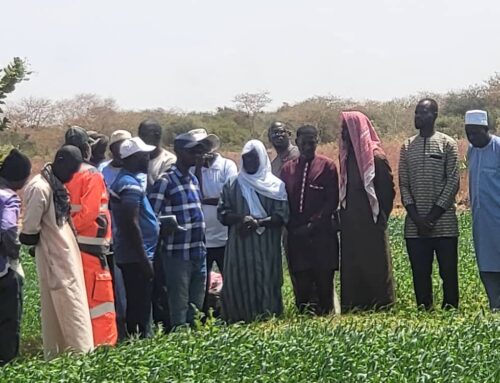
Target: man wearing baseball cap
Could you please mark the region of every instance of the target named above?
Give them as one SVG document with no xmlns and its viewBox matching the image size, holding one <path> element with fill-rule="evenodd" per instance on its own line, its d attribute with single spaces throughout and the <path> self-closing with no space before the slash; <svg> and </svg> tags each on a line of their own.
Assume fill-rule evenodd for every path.
<svg viewBox="0 0 500 383">
<path fill-rule="evenodd" d="M 168 293 L 168 302 L 171 326 L 176 327 L 194 323 L 195 309 L 202 310 L 205 292 L 206 270 L 205 226 L 198 180 L 190 170 L 215 143 L 215 136 L 209 135 L 202 129 L 197 129 L 177 136 L 174 141 L 174 148 L 177 159 L 176 163 L 156 181 L 149 196 L 155 212 L 158 216 L 175 216 L 175 219 L 162 223 L 161 232 L 162 246 L 160 250 L 160 254 L 165 274 L 165 281 Z"/>
<path fill-rule="evenodd" d="M 86 130 L 78 126 L 72 126 L 66 131 L 65 136 L 65 145 L 71 145 L 79 148 L 82 154 L 84 161 L 89 161 L 91 156 L 91 145 L 95 143 L 95 140 L 91 138 Z"/>
<path fill-rule="evenodd" d="M 76 233 L 81 254 L 88 300 L 91 318 L 95 346 L 104 345 L 115 345 L 117 340 L 116 315 L 114 305 L 114 299 L 112 277 L 107 257 L 110 251 L 111 239 L 111 219 L 108 207 L 108 194 L 102 174 L 93 166 L 89 162 L 92 154 L 91 147 L 95 142 L 82 127 L 74 126 L 67 130 L 65 137 L 65 144 L 77 147 L 80 151 L 84 160 L 77 173 L 65 185 L 69 192 L 71 205 L 71 217 Z"/>
<path fill-rule="evenodd" d="M 109 146 L 112 158 L 111 160 L 102 162 L 98 169 L 102 174 L 108 189 L 109 190 L 122 168 L 122 162 L 119 151 L 121 143 L 125 140 L 132 138 L 131 133 L 125 130 L 116 130 L 110 135 Z M 115 305 L 118 336 L 118 340 L 123 340 L 126 336 L 126 324 L 125 320 L 126 316 L 126 296 L 122 273 L 121 270 L 114 261 L 114 257 L 108 257 L 113 272 L 113 276 L 115 299 Z M 115 237 L 116 228 L 112 222 L 112 229 L 113 237 Z M 144 184 L 145 186 L 146 179 L 144 174 Z"/>
<path fill-rule="evenodd" d="M 126 294 L 126 325 L 128 334 L 137 334 L 141 337 L 148 337 L 152 335 L 151 324 L 151 304 L 154 273 L 152 263 L 159 236 L 159 225 L 150 203 L 146 196 L 145 190 L 138 175 L 147 172 L 150 154 L 156 147 L 144 143 L 139 137 L 122 140 L 119 150 L 122 168 L 115 180 L 110 187 L 110 200 L 114 226 L 114 250 L 116 262 L 122 271 Z"/>
<path fill-rule="evenodd" d="M 111 155 L 111 160 L 106 161 L 101 163 L 101 164 L 98 168 L 102 173 L 107 186 L 110 187 L 116 178 L 120 171 L 122 167 L 122 163 L 119 152 L 121 143 L 125 140 L 132 138 L 131 133 L 125 130 L 116 130 L 111 134 L 109 144 L 109 148 Z"/>
<path fill-rule="evenodd" d="M 488 122 L 488 115 L 486 111 L 480 110 L 472 110 L 465 113 L 465 128 L 468 140 L 471 144 L 468 153 L 469 181 L 469 192 L 473 223 L 473 235 L 475 251 L 480 275 L 488 297 L 491 311 L 500 311 L 500 237 L 497 232 L 500 225 L 500 203 L 498 197 L 500 193 L 500 137 L 490 134 Z"/>
</svg>

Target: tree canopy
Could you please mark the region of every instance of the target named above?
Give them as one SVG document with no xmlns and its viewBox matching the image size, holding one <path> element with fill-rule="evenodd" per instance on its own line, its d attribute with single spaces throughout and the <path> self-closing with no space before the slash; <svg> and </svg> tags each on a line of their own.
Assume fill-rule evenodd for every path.
<svg viewBox="0 0 500 383">
<path fill-rule="evenodd" d="M 30 73 L 27 68 L 28 67 L 26 61 L 18 57 L 15 57 L 12 62 L 2 69 L 0 69 L 0 130 L 3 130 L 7 128 L 9 121 L 8 117 L 4 116 L 4 111 L 2 105 L 6 104 L 5 103 L 5 99 L 9 93 L 14 92 L 16 84 L 24 80 L 27 80 Z"/>
<path fill-rule="evenodd" d="M 164 145 L 171 145 L 176 134 L 192 129 L 201 127 L 220 136 L 224 151 L 239 151 L 245 141 L 251 138 L 258 138 L 267 142 L 267 128 L 275 121 L 284 121 L 294 130 L 303 124 L 313 124 L 320 130 L 322 143 L 334 142 L 338 139 L 341 127 L 339 117 L 340 111 L 357 110 L 364 112 L 372 121 L 382 139 L 406 137 L 414 133 L 414 109 L 420 98 L 431 97 L 437 100 L 440 108 L 437 126 L 439 130 L 456 138 L 464 138 L 464 115 L 467 110 L 480 108 L 488 111 L 492 129 L 500 122 L 500 76 L 498 72 L 483 83 L 442 94 L 417 94 L 388 101 L 359 101 L 337 97 L 333 95 L 315 96 L 293 104 L 284 103 L 275 110 L 265 110 L 271 99 L 269 92 L 242 93 L 233 97 L 232 106 L 222 106 L 211 112 L 187 112 L 176 109 L 163 109 L 125 110 L 120 108 L 114 99 L 100 97 L 94 94 L 77 94 L 73 98 L 58 100 L 30 97 L 10 104 L 6 112 L 12 130 L 0 133 L 2 143 L 13 143 L 35 154 L 44 155 L 60 143 L 61 131 L 73 124 L 108 134 L 117 129 L 126 129 L 135 134 L 140 121 L 149 117 L 158 120 L 165 130 Z M 2 73 L 2 103 L 7 91 L 12 91 L 16 83 L 23 80 L 29 74 L 22 60 L 16 59 Z"/>
</svg>

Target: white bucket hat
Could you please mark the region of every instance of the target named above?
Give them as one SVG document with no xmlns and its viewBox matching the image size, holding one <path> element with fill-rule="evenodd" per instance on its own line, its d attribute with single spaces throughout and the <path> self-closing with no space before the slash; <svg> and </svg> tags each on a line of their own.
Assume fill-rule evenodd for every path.
<svg viewBox="0 0 500 383">
<path fill-rule="evenodd" d="M 109 145 L 111 145 L 117 142 L 126 140 L 127 139 L 131 139 L 132 137 L 131 133 L 125 130 L 117 130 L 113 132 L 110 137 Z"/>
<path fill-rule="evenodd" d="M 207 145 L 205 146 L 211 151 L 217 150 L 220 146 L 220 140 L 217 135 L 212 134 L 208 134 L 205 129 L 195 129 L 185 133 L 180 134 L 175 137 L 175 141 L 179 142 L 180 141 L 184 142 L 183 148 L 189 149 L 194 147 L 199 144 Z"/>
</svg>

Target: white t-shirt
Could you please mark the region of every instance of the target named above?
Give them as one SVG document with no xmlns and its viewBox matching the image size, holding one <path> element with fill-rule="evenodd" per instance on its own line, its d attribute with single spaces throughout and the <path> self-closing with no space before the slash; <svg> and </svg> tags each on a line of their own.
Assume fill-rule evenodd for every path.
<svg viewBox="0 0 500 383">
<path fill-rule="evenodd" d="M 238 173 L 236 164 L 231 160 L 223 157 L 218 153 L 215 161 L 209 168 L 201 167 L 203 194 L 203 198 L 219 198 L 221 194 L 223 186 L 228 179 L 234 176 Z M 203 205 L 202 207 L 205 219 L 206 227 L 206 244 L 207 248 L 215 248 L 225 246 L 228 238 L 228 232 L 227 228 L 221 224 L 217 218 L 217 206 Z M 193 167 L 191 170 L 194 174 L 195 170 Z"/>
</svg>

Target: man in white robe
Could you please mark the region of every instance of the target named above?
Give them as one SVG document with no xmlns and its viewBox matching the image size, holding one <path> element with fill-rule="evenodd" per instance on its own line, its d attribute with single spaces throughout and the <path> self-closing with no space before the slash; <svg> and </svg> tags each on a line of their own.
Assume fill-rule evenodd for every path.
<svg viewBox="0 0 500 383">
<path fill-rule="evenodd" d="M 488 116 L 486 111 L 478 110 L 467 111 L 465 118 L 465 126 L 467 137 L 471 145 L 468 152 L 469 182 L 469 197 L 472 214 L 474 246 L 480 275 L 487 294 L 491 311 L 500 311 L 500 237 L 497 232 L 500 225 L 500 202 L 499 198 L 500 190 L 500 137 L 490 134 L 488 123 Z"/>
<path fill-rule="evenodd" d="M 40 175 L 35 176 L 26 187 L 24 197 L 26 206 L 20 240 L 25 245 L 34 246 L 41 298 L 42 335 L 45 359 L 51 359 L 65 351 L 84 353 L 93 350 L 93 335 L 86 293 L 80 252 L 71 226 L 69 198 L 64 183 L 69 181 L 79 168 L 83 160 L 80 152 L 76 147 L 64 146 L 57 152 L 53 163 L 45 166 Z"/>
</svg>

